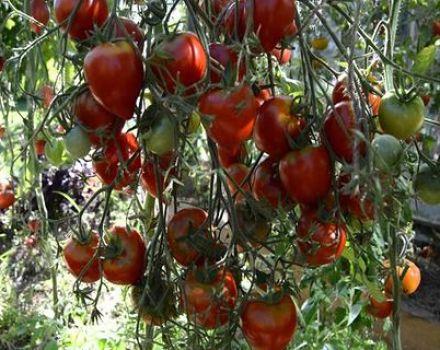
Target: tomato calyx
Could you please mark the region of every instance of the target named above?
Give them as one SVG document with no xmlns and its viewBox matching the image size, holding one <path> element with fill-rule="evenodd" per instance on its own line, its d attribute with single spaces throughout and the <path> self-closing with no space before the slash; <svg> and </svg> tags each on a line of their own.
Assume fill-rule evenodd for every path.
<svg viewBox="0 0 440 350">
<path fill-rule="evenodd" d="M 121 255 L 124 251 L 124 246 L 122 243 L 121 238 L 119 235 L 113 234 L 106 234 L 104 237 L 105 246 L 102 255 L 105 259 L 113 259 Z"/>
</svg>

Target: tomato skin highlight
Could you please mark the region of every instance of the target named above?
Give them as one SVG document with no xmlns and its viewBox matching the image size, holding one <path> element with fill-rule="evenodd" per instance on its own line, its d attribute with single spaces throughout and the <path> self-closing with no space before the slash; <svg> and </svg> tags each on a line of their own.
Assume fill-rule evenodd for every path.
<svg viewBox="0 0 440 350">
<path fill-rule="evenodd" d="M 190 32 L 184 32 L 179 34 L 158 44 L 154 51 L 161 54 L 154 54 L 151 63 L 151 68 L 156 80 L 163 89 L 169 93 L 175 94 L 177 85 L 180 84 L 186 89 L 185 93 L 191 93 L 195 90 L 187 88 L 203 80 L 206 76 L 208 64 L 208 58 L 198 37 L 194 34 Z M 168 57 L 163 57 L 165 55 Z"/>
<path fill-rule="evenodd" d="M 45 0 L 31 0 L 30 3 L 30 15 L 36 20 L 42 24 L 44 26 L 40 26 L 39 24 L 31 22 L 31 29 L 34 33 L 39 34 L 40 34 L 42 30 L 47 24 L 49 20 L 49 11 L 48 6 Z"/>
<path fill-rule="evenodd" d="M 257 148 L 273 157 L 281 157 L 291 150 L 289 142 L 289 138 L 294 139 L 298 138 L 305 125 L 304 119 L 297 116 L 290 111 L 293 100 L 285 96 L 278 96 L 270 99 L 263 103 L 258 110 L 257 118 L 255 123 L 253 137 Z"/>
<path fill-rule="evenodd" d="M 194 263 L 198 263 L 202 256 L 202 252 L 192 245 L 190 235 L 196 235 L 208 238 L 207 228 L 202 228 L 206 223 L 208 216 L 207 212 L 199 208 L 186 208 L 176 212 L 168 224 L 166 234 L 167 242 L 171 253 L 175 260 L 183 266 L 187 267 Z M 184 241 L 185 237 L 188 241 Z"/>
<path fill-rule="evenodd" d="M 209 124 L 206 128 L 209 137 L 223 147 L 231 149 L 236 149 L 237 145 L 251 137 L 253 130 L 257 113 L 257 102 L 250 87 L 246 85 L 241 85 L 230 91 L 217 89 L 211 90 L 204 94 L 199 101 L 199 109 L 200 113 L 210 118 Z"/>
<path fill-rule="evenodd" d="M 82 41 L 91 35 L 95 26 L 100 27 L 104 24 L 108 16 L 108 8 L 106 0 L 83 0 L 79 8 L 74 17 L 70 22 L 69 18 L 77 6 L 79 0 L 55 0 L 54 5 L 54 11 L 57 24 L 62 25 L 63 30 L 67 30 L 71 38 L 78 41 Z"/>
<path fill-rule="evenodd" d="M 74 276 L 78 278 L 82 270 L 83 270 L 92 258 L 99 246 L 99 234 L 96 232 L 91 232 L 90 241 L 83 244 L 75 239 L 70 237 L 63 249 L 63 253 L 68 270 Z M 96 257 L 84 274 L 81 281 L 87 283 L 92 283 L 98 281 L 100 278 L 100 262 L 99 257 Z"/>
<path fill-rule="evenodd" d="M 351 102 L 345 101 L 337 104 L 334 109 L 330 109 L 327 113 L 324 123 L 324 131 L 326 138 L 335 154 L 341 159 L 349 163 L 353 162 L 355 152 L 359 153 L 360 156 L 364 156 L 366 152 L 366 144 L 360 140 L 355 150 L 354 151 L 355 137 L 353 130 L 357 129 L 353 107 Z"/>
<path fill-rule="evenodd" d="M 293 200 L 304 205 L 314 205 L 320 199 L 324 198 L 330 190 L 332 177 L 331 172 L 331 161 L 328 152 L 324 146 L 313 146 L 309 145 L 302 149 L 297 151 L 293 151 L 285 155 L 281 160 L 279 164 L 279 171 L 282 184 L 285 189 Z"/>
<path fill-rule="evenodd" d="M 110 282 L 120 285 L 124 285 L 133 284 L 140 280 L 143 274 L 145 265 L 145 253 L 146 249 L 144 241 L 140 233 L 133 229 L 129 232 L 124 226 L 114 226 L 109 232 L 109 236 L 117 241 L 116 245 L 120 245 L 120 250 L 116 256 L 104 259 L 103 264 L 103 276 Z"/>
<path fill-rule="evenodd" d="M 246 302 L 241 315 L 242 330 L 245 337 L 252 349 L 265 350 L 281 350 L 285 349 L 293 337 L 297 326 L 297 321 L 296 308 L 289 294 L 285 294 L 278 302 L 266 302 L 262 300 L 251 300 Z"/>
<path fill-rule="evenodd" d="M 269 157 L 259 164 L 256 168 L 252 178 L 252 189 L 255 199 L 267 201 L 273 208 L 284 207 L 288 202 L 287 194 L 282 185 L 279 173 L 279 163 L 276 159 Z"/>
<path fill-rule="evenodd" d="M 133 117 L 136 105 L 136 101 L 142 88 L 144 71 L 142 61 L 132 46 L 126 41 L 118 41 L 114 43 L 104 43 L 97 46 L 90 51 L 86 56 L 84 60 L 84 75 L 93 96 L 103 107 L 123 120 L 127 120 Z M 116 85 L 115 83 L 115 77 L 119 77 Z"/>
<path fill-rule="evenodd" d="M 80 124 L 88 134 L 90 140 L 93 145 L 97 146 L 105 144 L 111 136 L 119 134 L 125 123 L 125 121 L 108 111 L 97 102 L 89 90 L 86 90 L 75 99 L 72 108 L 72 112 Z"/>
<path fill-rule="evenodd" d="M 391 91 L 386 93 L 382 98 L 379 108 L 379 122 L 384 132 L 392 135 L 398 139 L 406 139 L 415 135 L 423 125 L 426 111 L 423 101 L 419 96 L 414 97 L 410 102 L 400 101 L 395 92 Z"/>
<path fill-rule="evenodd" d="M 230 271 L 219 269 L 214 277 L 210 282 L 202 281 L 196 277 L 197 272 L 189 271 L 184 282 L 183 299 L 184 308 L 189 316 L 194 316 L 197 324 L 206 329 L 214 329 L 226 324 L 229 320 L 229 316 L 235 306 L 238 295 L 238 289 L 234 277 Z"/>
<path fill-rule="evenodd" d="M 320 220 L 313 211 L 303 212 L 298 224 L 297 231 L 299 238 L 298 245 L 301 251 L 306 258 L 307 262 L 312 266 L 319 266 L 331 263 L 341 256 L 345 246 L 346 240 L 346 228 L 344 224 L 327 223 Z"/>
</svg>

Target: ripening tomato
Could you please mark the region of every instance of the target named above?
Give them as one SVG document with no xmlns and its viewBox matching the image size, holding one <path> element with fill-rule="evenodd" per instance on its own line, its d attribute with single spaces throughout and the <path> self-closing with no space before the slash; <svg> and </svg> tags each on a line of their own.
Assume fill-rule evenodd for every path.
<svg viewBox="0 0 440 350">
<path fill-rule="evenodd" d="M 81 281 L 87 283 L 93 283 L 100 279 L 100 260 L 98 256 L 94 257 L 95 253 L 99 246 L 99 234 L 92 231 L 87 241 L 81 242 L 74 238 L 69 238 L 69 239 L 63 249 L 63 253 L 68 270 L 73 276 L 78 277 L 83 273 Z M 89 262 L 93 259 L 93 262 Z"/>
<path fill-rule="evenodd" d="M 246 85 L 241 85 L 231 90 L 219 89 L 210 90 L 201 97 L 199 101 L 199 111 L 209 119 L 206 127 L 208 135 L 222 147 L 233 149 L 237 147 L 237 145 L 251 137 L 257 113 L 258 104 L 250 87 Z"/>
<path fill-rule="evenodd" d="M 409 295 L 414 293 L 418 288 L 420 284 L 421 280 L 421 276 L 420 269 L 411 261 L 407 259 L 404 259 L 403 266 L 397 266 L 396 271 L 401 283 L 401 288 L 404 294 Z M 393 292 L 393 279 L 390 271 L 387 277 L 385 283 L 385 291 L 390 294 L 394 293 Z M 384 263 L 384 268 L 390 269 L 390 263 L 387 259 Z M 404 276 L 403 274 L 406 269 Z"/>
<path fill-rule="evenodd" d="M 227 148 L 223 147 L 220 145 L 218 145 L 218 156 L 220 165 L 224 168 L 228 168 L 230 166 L 235 163 L 243 163 L 243 162 L 247 155 L 247 151 L 246 147 L 244 143 L 241 143 L 236 147 L 232 149 Z"/>
<path fill-rule="evenodd" d="M 5 136 L 6 130 L 6 128 L 4 126 L 0 125 L 0 139 L 1 139 Z"/>
<path fill-rule="evenodd" d="M 157 186 L 157 180 L 156 173 L 154 167 L 154 157 L 150 157 L 145 160 L 142 169 L 140 181 L 143 188 L 152 196 L 159 199 L 159 190 Z M 168 186 L 170 182 L 171 176 L 175 174 L 175 169 L 173 164 L 174 158 L 173 152 L 163 156 L 158 159 L 158 163 L 159 167 L 158 171 L 160 178 L 160 187 L 163 192 Z"/>
<path fill-rule="evenodd" d="M 252 209 L 252 207 L 244 203 L 236 204 L 235 207 L 237 222 L 238 232 L 234 232 L 234 236 L 236 237 L 236 241 L 241 248 L 245 251 L 247 243 L 250 243 L 252 247 L 257 248 L 261 247 L 266 240 L 270 232 L 271 226 L 268 220 L 260 214 Z"/>
<path fill-rule="evenodd" d="M 358 152 L 359 156 L 364 156 L 366 152 L 366 145 L 364 141 L 359 140 L 355 150 L 355 137 L 354 130 L 359 129 L 356 125 L 356 119 L 354 113 L 353 106 L 350 101 L 344 101 L 335 105 L 334 109 L 330 108 L 326 115 L 324 123 L 324 131 L 326 138 L 335 154 L 341 159 L 349 163 L 353 162 L 354 156 L 354 152 Z"/>
<path fill-rule="evenodd" d="M 257 35 L 265 52 L 269 52 L 284 38 L 288 36 L 292 36 L 296 33 L 295 15 L 296 17 L 296 8 L 295 1 L 291 0 L 261 0 L 257 1 L 254 1 L 253 18 L 254 31 Z"/>
<path fill-rule="evenodd" d="M 142 32 L 138 25 L 130 19 L 123 17 L 118 17 L 118 21 L 116 21 L 115 26 L 114 36 L 116 39 L 121 38 L 125 38 L 126 40 L 131 39 L 137 46 L 142 53 L 143 47 L 144 37 Z M 126 37 L 128 34 L 129 38 Z"/>
<path fill-rule="evenodd" d="M 57 24 L 61 25 L 64 30 L 67 30 L 71 38 L 78 41 L 83 40 L 92 35 L 94 27 L 102 27 L 108 16 L 108 8 L 106 0 L 82 0 L 81 4 L 78 9 L 73 18 L 71 17 L 79 2 L 79 0 L 55 0 L 54 7 L 55 17 Z"/>
<path fill-rule="evenodd" d="M 378 116 L 379 114 L 379 108 L 381 100 L 381 97 L 375 94 L 369 93 L 368 96 L 368 102 L 372 112 L 373 117 L 374 116 Z"/>
<path fill-rule="evenodd" d="M 369 301 L 369 303 L 367 307 L 367 311 L 372 315 L 377 318 L 382 319 L 386 318 L 392 314 L 393 308 L 393 301 L 385 297 L 385 300 L 381 302 L 377 300 L 370 296 Z"/>
<path fill-rule="evenodd" d="M 278 299 L 273 301 L 258 300 L 250 300 L 245 303 L 241 316 L 243 334 L 251 347 L 256 350 L 284 350 L 292 339 L 296 330 L 297 322 L 296 308 L 289 294 L 285 294 Z"/>
<path fill-rule="evenodd" d="M 0 210 L 2 209 L 6 209 L 13 205 L 15 201 L 15 195 L 12 186 L 9 182 L 5 181 L 0 181 Z"/>
<path fill-rule="evenodd" d="M 169 93 L 174 94 L 179 88 L 183 88 L 185 93 L 192 93 L 194 85 L 202 81 L 205 77 L 207 73 L 208 63 L 208 57 L 198 37 L 194 34 L 190 32 L 183 32 L 175 35 L 159 43 L 154 49 L 151 60 L 151 69 L 159 85 Z"/>
<path fill-rule="evenodd" d="M 236 80 L 234 79 L 230 79 L 228 76 L 237 77 L 238 82 L 242 80 L 246 73 L 246 70 L 244 62 L 244 57 L 241 58 L 240 65 L 237 73 L 237 69 L 238 55 L 234 50 L 223 44 L 217 43 L 211 43 L 209 46 L 209 52 L 211 59 L 211 64 L 210 79 L 211 83 L 220 83 L 225 77 L 228 82 Z"/>
<path fill-rule="evenodd" d="M 84 59 L 84 74 L 91 92 L 96 100 L 108 111 L 125 120 L 132 118 L 136 106 L 136 102 L 142 87 L 144 70 L 141 58 L 128 41 L 118 41 L 114 43 L 104 43 L 97 46 L 87 53 Z"/>
<path fill-rule="evenodd" d="M 138 151 L 139 147 L 138 143 L 135 137 L 132 133 L 121 133 L 113 140 L 112 140 L 106 145 L 102 157 L 93 159 L 93 168 L 103 184 L 108 185 L 112 184 L 116 180 L 117 180 L 114 187 L 116 190 L 120 190 L 134 182 L 136 178 L 136 174 L 141 167 L 141 158 Z"/>
<path fill-rule="evenodd" d="M 35 152 L 37 156 L 41 156 L 45 154 L 45 150 L 46 140 L 44 139 L 36 139 L 34 142 Z"/>
<path fill-rule="evenodd" d="M 273 157 L 280 158 L 291 150 L 289 141 L 298 138 L 305 125 L 304 119 L 298 116 L 292 111 L 293 99 L 285 96 L 277 96 L 263 103 L 258 110 L 257 118 L 255 123 L 253 137 L 257 148 Z"/>
<path fill-rule="evenodd" d="M 54 91 L 52 87 L 48 85 L 43 85 L 40 90 L 39 92 L 39 96 L 42 100 L 43 108 L 48 109 L 54 99 Z"/>
<path fill-rule="evenodd" d="M 322 36 L 314 38 L 311 42 L 311 46 L 316 50 L 325 50 L 328 46 L 329 41 L 326 37 Z"/>
<path fill-rule="evenodd" d="M 151 125 L 147 132 L 142 134 L 142 139 L 144 140 L 146 148 L 151 152 L 157 155 L 162 156 L 169 153 L 174 150 L 177 142 L 176 137 L 176 127 L 174 119 L 169 117 L 165 115 L 161 115 L 153 120 Z"/>
<path fill-rule="evenodd" d="M 105 237 L 107 245 L 105 258 L 103 262 L 103 276 L 110 282 L 121 285 L 133 284 L 140 280 L 143 274 L 145 266 L 145 255 L 146 249 L 144 241 L 140 233 L 134 229 L 128 230 L 122 226 L 113 226 Z"/>
<path fill-rule="evenodd" d="M 265 201 L 274 208 L 283 207 L 288 203 L 288 199 L 287 194 L 282 185 L 279 173 L 279 163 L 277 159 L 269 157 L 259 164 L 256 168 L 252 178 L 252 188 L 253 194 L 256 199 Z"/>
<path fill-rule="evenodd" d="M 47 24 L 49 20 L 49 9 L 47 4 L 45 0 L 30 0 L 30 5 L 29 3 L 30 10 L 30 14 L 34 19 L 40 23 L 40 24 L 34 23 L 36 22 L 31 22 L 31 31 L 32 31 L 37 34 L 40 34 L 42 30 Z"/>
<path fill-rule="evenodd" d="M 279 171 L 281 180 L 284 187 L 292 199 L 297 202 L 304 205 L 314 205 L 320 199 L 324 198 L 330 190 L 331 186 L 332 173 L 330 157 L 325 147 L 321 146 L 312 146 L 310 145 L 300 150 L 293 151 L 285 155 L 281 160 L 279 166 Z"/>
<path fill-rule="evenodd" d="M 239 163 L 235 163 L 226 169 L 226 172 L 231 176 L 227 178 L 227 182 L 229 190 L 236 203 L 245 202 L 245 197 L 244 193 L 250 192 L 250 186 L 248 177 L 250 170 L 246 165 Z"/>
<path fill-rule="evenodd" d="M 197 324 L 207 329 L 215 329 L 227 323 L 231 313 L 235 306 L 238 295 L 238 289 L 234 278 L 231 272 L 223 269 L 220 269 L 210 274 L 215 276 L 206 276 L 202 280 L 201 276 L 205 272 L 200 270 L 196 271 L 189 271 L 184 282 L 183 296 L 182 296 L 184 307 L 188 315 L 194 316 Z"/>
<path fill-rule="evenodd" d="M 428 165 L 424 163 L 420 168 L 415 180 L 414 184 L 414 188 L 417 195 L 424 203 L 431 205 L 436 205 L 440 204 L 440 169 L 436 171 Z"/>
<path fill-rule="evenodd" d="M 109 112 L 96 101 L 89 90 L 86 90 L 77 97 L 74 102 L 72 108 L 72 112 L 79 123 L 88 134 L 92 144 L 96 146 L 102 145 L 113 136 L 119 134 L 124 125 L 125 121 L 113 114 Z"/>
<path fill-rule="evenodd" d="M 284 65 L 288 63 L 289 63 L 290 60 L 292 55 L 292 49 L 288 48 L 279 48 L 275 47 L 271 52 L 272 56 L 273 56 L 276 58 L 280 65 Z"/>
<path fill-rule="evenodd" d="M 305 257 L 308 263 L 312 266 L 319 266 L 331 263 L 341 256 L 345 246 L 346 240 L 346 228 L 344 224 L 339 224 L 332 222 L 324 222 L 318 218 L 316 214 L 312 211 L 305 211 L 302 214 L 297 227 L 297 233 L 299 237 L 298 245 L 300 250 Z"/>
<path fill-rule="evenodd" d="M 206 246 L 209 242 L 207 223 L 208 213 L 200 208 L 186 208 L 175 213 L 168 224 L 166 234 L 167 243 L 172 256 L 183 266 L 187 267 L 194 263 L 197 264 L 201 262 Z"/>
<path fill-rule="evenodd" d="M 379 109 L 379 122 L 384 132 L 392 135 L 399 139 L 405 139 L 409 138 L 417 133 L 423 125 L 426 111 L 423 101 L 419 96 L 415 96 L 409 101 L 401 101 L 394 91 L 386 93 L 382 98 Z"/>
<path fill-rule="evenodd" d="M 338 77 L 338 78 L 333 90 L 332 95 L 332 101 L 334 105 L 338 104 L 339 102 L 346 101 L 350 101 L 351 99 L 348 90 L 348 76 L 345 72 Z"/>
<path fill-rule="evenodd" d="M 347 212 L 355 218 L 362 220 L 372 220 L 374 217 L 374 204 L 372 200 L 367 196 L 366 189 L 361 185 L 355 188 L 351 191 L 347 191 L 344 187 L 349 183 L 351 179 L 350 175 L 346 174 L 341 174 L 338 180 L 339 196 L 340 204 L 343 210 Z"/>
</svg>

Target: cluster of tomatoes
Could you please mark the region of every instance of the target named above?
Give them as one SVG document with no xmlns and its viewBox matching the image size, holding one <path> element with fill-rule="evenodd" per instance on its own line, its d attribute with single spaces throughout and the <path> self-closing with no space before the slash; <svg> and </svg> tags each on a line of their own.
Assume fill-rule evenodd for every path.
<svg viewBox="0 0 440 350">
<path fill-rule="evenodd" d="M 83 60 L 83 72 L 87 86 L 78 90 L 71 100 L 72 127 L 65 137 L 66 148 L 74 158 L 86 157 L 93 146 L 93 168 L 102 183 L 112 189 L 119 190 L 136 185 L 137 179 L 150 195 L 162 200 L 163 192 L 176 172 L 179 139 L 185 138 L 197 122 L 197 113 L 187 113 L 184 118 L 173 118 L 179 111 L 156 100 L 147 108 L 143 107 L 143 96 L 146 86 L 169 103 L 175 96 L 198 109 L 214 152 L 215 164 L 222 168 L 226 177 L 225 190 L 236 214 L 236 240 L 243 250 L 263 247 L 270 229 L 267 218 L 263 220 L 251 208 L 256 202 L 271 211 L 292 211 L 297 204 L 301 212 L 296 227 L 297 246 L 305 263 L 314 267 L 332 263 L 342 255 L 347 239 L 346 216 L 365 222 L 376 218 L 374 201 L 365 185 L 345 170 L 366 157 L 370 146 L 375 153 L 374 167 L 385 178 L 392 176 L 402 157 L 401 141 L 413 138 L 423 125 L 425 110 L 422 98 L 408 95 L 404 101 L 395 91 L 355 95 L 347 75 L 341 76 L 335 84 L 329 106 L 320 125 L 310 113 L 305 97 L 275 96 L 275 89 L 262 89 L 247 80 L 249 67 L 243 54 L 227 43 L 253 38 L 258 44 L 253 46 L 252 55 L 276 56 L 280 64 L 288 62 L 291 50 L 281 48 L 297 34 L 295 2 L 290 0 L 256 1 L 211 1 L 209 13 L 221 29 L 225 42 L 210 43 L 206 48 L 199 36 L 191 32 L 178 32 L 166 35 L 151 46 L 148 57 L 143 57 L 144 38 L 141 29 L 131 20 L 109 15 L 106 0 L 81 1 L 55 0 L 55 20 L 72 40 L 84 42 L 88 51 Z M 284 349 L 293 337 L 296 327 L 296 310 L 290 293 L 275 284 L 265 296 L 253 294 L 238 308 L 239 286 L 233 270 L 219 263 L 226 251 L 225 244 L 215 239 L 211 225 L 212 214 L 200 208 L 186 208 L 176 212 L 163 232 L 168 251 L 185 272 L 179 297 L 175 297 L 174 288 L 160 273 L 144 276 L 148 265 L 161 263 L 147 258 L 149 245 L 137 230 L 114 225 L 102 238 L 97 232 L 86 233 L 81 229 L 77 237 L 69 239 L 63 250 L 68 270 L 83 283 L 93 283 L 103 278 L 118 285 L 132 285 L 132 294 L 143 318 L 148 323 L 159 325 L 176 315 L 175 303 L 178 298 L 186 313 L 200 326 L 210 330 L 225 325 L 238 309 L 244 336 L 252 347 L 260 349 Z M 397 268 L 404 293 L 413 293 L 420 282 L 420 271 L 411 261 L 405 261 L 406 267 Z M 49 21 L 49 10 L 44 0 L 31 0 L 30 12 L 36 21 L 31 28 L 38 35 Z M 392 301 L 371 299 L 369 310 L 376 317 L 386 317 L 392 312 Z M 10 185 L 0 185 L 0 210 L 9 207 L 15 198 Z M 251 169 L 245 162 L 250 144 L 254 144 L 264 158 Z M 363 101 L 370 112 L 367 121 L 359 121 L 357 99 Z M 89 44 L 96 29 L 108 39 L 105 43 Z M 123 131 L 136 114 L 138 133 Z M 419 190 L 420 196 L 428 202 L 437 202 L 429 190 Z M 386 299 L 392 291 L 392 277 L 388 274 L 385 283 Z M 429 167 L 421 170 L 419 177 L 436 178 Z M 143 291 L 146 285 L 156 290 L 156 296 L 146 296 Z M 246 19 L 250 12 L 253 16 L 252 27 Z M 315 42 L 316 49 L 322 49 L 325 44 Z M 370 132 L 372 124 L 377 134 Z"/>
</svg>

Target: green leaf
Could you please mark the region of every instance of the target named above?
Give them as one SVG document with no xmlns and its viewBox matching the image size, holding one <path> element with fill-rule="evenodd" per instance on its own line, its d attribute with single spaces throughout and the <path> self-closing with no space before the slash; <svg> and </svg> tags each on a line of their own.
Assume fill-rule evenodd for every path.
<svg viewBox="0 0 440 350">
<path fill-rule="evenodd" d="M 426 74 L 434 62 L 436 53 L 436 46 L 432 45 L 431 45 L 424 48 L 418 53 L 413 66 L 412 70 L 414 73 L 421 74 Z"/>
<path fill-rule="evenodd" d="M 58 348 L 57 342 L 53 340 L 51 341 L 44 346 L 44 350 L 57 350 Z"/>
</svg>

